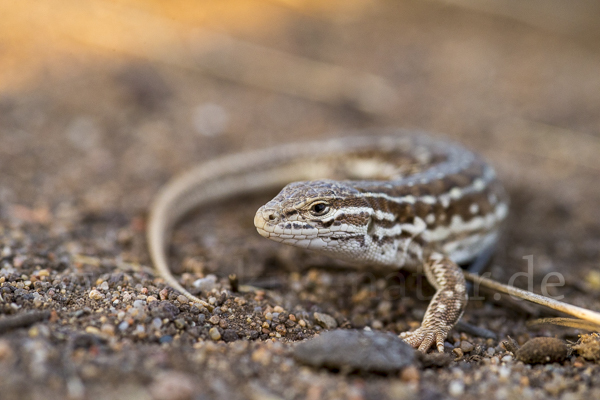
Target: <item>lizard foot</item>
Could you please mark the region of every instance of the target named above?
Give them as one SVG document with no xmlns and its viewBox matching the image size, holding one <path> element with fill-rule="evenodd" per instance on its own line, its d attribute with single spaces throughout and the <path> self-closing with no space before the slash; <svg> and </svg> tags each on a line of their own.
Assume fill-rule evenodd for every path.
<svg viewBox="0 0 600 400">
<path fill-rule="evenodd" d="M 437 290 L 426 311 L 421 327 L 412 332 L 404 332 L 400 336 L 405 342 L 424 353 L 435 343 L 439 352 L 444 352 L 444 342 L 449 332 L 461 317 L 467 302 L 466 286 L 464 276 L 460 267 L 443 255 L 438 253 L 433 253 L 424 265 L 424 270 L 428 280 Z"/>
<path fill-rule="evenodd" d="M 444 342 L 451 328 L 452 327 L 427 326 L 423 326 L 411 332 L 403 332 L 398 336 L 414 348 L 416 348 L 420 351 L 425 353 L 435 343 L 439 352 L 444 352 Z"/>
</svg>

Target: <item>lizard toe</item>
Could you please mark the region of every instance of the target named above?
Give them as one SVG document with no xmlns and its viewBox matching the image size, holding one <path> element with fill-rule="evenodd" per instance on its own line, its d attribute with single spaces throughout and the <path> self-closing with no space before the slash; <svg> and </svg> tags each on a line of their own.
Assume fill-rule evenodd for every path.
<svg viewBox="0 0 600 400">
<path fill-rule="evenodd" d="M 398 336 L 408 344 L 422 352 L 427 352 L 435 342 L 438 352 L 444 352 L 444 342 L 450 330 L 444 327 L 421 327 L 412 332 L 403 332 Z"/>
</svg>

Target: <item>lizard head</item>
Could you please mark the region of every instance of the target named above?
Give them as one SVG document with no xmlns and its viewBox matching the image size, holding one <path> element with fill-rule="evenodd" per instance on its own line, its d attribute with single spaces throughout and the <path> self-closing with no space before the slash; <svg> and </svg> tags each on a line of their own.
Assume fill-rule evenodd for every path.
<svg viewBox="0 0 600 400">
<path fill-rule="evenodd" d="M 288 185 L 273 199 L 258 209 L 254 219 L 255 226 L 259 234 L 269 239 L 286 244 L 318 251 L 324 253 L 336 253 L 336 257 L 353 261 L 354 255 L 364 244 L 373 210 L 355 188 L 343 182 L 327 180 L 305 182 L 296 182 Z"/>
</svg>

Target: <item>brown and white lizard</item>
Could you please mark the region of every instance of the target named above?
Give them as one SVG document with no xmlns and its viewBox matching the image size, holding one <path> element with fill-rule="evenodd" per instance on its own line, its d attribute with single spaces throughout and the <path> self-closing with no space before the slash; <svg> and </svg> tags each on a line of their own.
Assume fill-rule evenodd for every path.
<svg viewBox="0 0 600 400">
<path fill-rule="evenodd" d="M 205 163 L 173 180 L 161 191 L 152 208 L 147 233 L 150 253 L 155 266 L 167 283 L 193 301 L 208 304 L 186 291 L 172 275 L 167 265 L 166 248 L 173 225 L 190 210 L 232 196 L 284 187 L 276 197 L 257 211 L 254 222 L 260 235 L 278 242 L 317 251 L 362 266 L 381 266 L 422 271 L 436 291 L 427 309 L 421 327 L 414 331 L 400 334 L 405 341 L 422 351 L 427 351 L 433 344 L 442 352 L 445 338 L 462 315 L 468 299 L 465 277 L 483 286 L 544 305 L 596 324 L 600 324 L 600 314 L 464 272 L 458 265 L 470 262 L 494 247 L 508 211 L 508 198 L 493 169 L 474 153 L 456 144 L 434 138 L 424 133 L 399 130 L 361 132 L 363 135 L 286 145 L 263 150 L 226 156 Z"/>
</svg>

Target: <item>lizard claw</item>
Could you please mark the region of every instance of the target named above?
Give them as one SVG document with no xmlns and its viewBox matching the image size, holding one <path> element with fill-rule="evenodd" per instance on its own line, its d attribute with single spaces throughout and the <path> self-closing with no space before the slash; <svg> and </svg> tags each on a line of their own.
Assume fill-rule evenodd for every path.
<svg viewBox="0 0 600 400">
<path fill-rule="evenodd" d="M 451 328 L 449 327 L 423 327 L 423 326 L 412 332 L 404 332 L 399 335 L 400 338 L 413 347 L 424 353 L 435 343 L 439 352 L 444 353 L 444 342 Z"/>
</svg>

